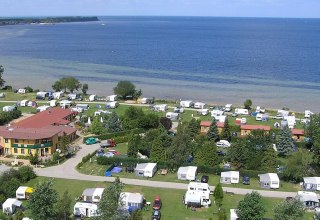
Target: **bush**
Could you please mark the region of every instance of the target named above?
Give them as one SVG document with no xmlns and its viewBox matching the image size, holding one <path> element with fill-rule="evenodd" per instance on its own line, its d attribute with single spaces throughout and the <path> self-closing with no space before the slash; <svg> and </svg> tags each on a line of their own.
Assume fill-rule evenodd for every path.
<svg viewBox="0 0 320 220">
<path fill-rule="evenodd" d="M 31 166 L 23 166 L 18 169 L 19 176 L 20 181 L 24 183 L 27 182 L 32 179 L 36 178 L 36 175 Z"/>
<path fill-rule="evenodd" d="M 97 164 L 102 165 L 111 165 L 113 164 L 117 166 L 121 164 L 123 165 L 121 166 L 128 166 L 133 164 L 142 163 L 147 163 L 151 161 L 145 159 L 131 158 L 113 157 L 108 157 L 100 156 L 98 157 L 97 158 Z"/>
</svg>

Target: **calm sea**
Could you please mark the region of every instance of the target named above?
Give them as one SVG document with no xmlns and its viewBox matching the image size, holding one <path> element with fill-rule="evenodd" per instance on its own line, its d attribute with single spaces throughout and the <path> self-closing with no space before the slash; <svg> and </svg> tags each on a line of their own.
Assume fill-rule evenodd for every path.
<svg viewBox="0 0 320 220">
<path fill-rule="evenodd" d="M 195 100 L 218 103 L 242 103 L 247 98 L 251 98 L 254 104 L 277 108 L 288 107 L 295 110 L 310 109 L 319 113 L 320 105 L 320 19 L 275 19 L 253 18 L 216 18 L 194 17 L 100 17 L 100 22 L 47 25 L 25 25 L 0 27 L 0 63 L 6 67 L 5 80 L 16 87 L 28 85 L 43 89 L 49 89 L 55 80 L 64 76 L 76 76 L 83 82 L 89 82 L 90 91 L 102 95 L 112 94 L 112 89 L 119 80 L 129 79 L 144 91 L 144 96 L 150 97 L 155 96 L 160 98 L 183 99 L 189 98 Z"/>
</svg>

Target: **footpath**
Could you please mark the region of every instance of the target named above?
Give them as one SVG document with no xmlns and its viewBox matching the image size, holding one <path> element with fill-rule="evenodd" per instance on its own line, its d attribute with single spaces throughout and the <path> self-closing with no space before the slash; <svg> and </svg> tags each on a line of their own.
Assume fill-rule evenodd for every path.
<svg viewBox="0 0 320 220">
<path fill-rule="evenodd" d="M 113 177 L 95 176 L 82 174 L 77 171 L 76 167 L 81 161 L 83 157 L 91 153 L 100 148 L 100 144 L 88 145 L 81 144 L 80 149 L 75 156 L 69 159 L 63 163 L 59 165 L 51 167 L 43 168 L 35 168 L 35 171 L 38 176 L 67 179 L 81 180 L 103 182 L 113 182 L 115 178 Z M 121 178 L 121 180 L 124 184 L 151 187 L 159 188 L 176 189 L 187 190 L 188 184 L 182 183 L 178 183 L 158 181 L 153 181 L 141 179 L 133 179 Z M 295 192 L 272 191 L 247 189 L 239 188 L 223 187 L 223 190 L 228 193 L 232 193 L 242 195 L 256 191 L 264 197 L 281 198 L 291 197 L 295 197 L 297 193 Z M 214 190 L 214 186 L 210 186 L 210 190 Z"/>
</svg>

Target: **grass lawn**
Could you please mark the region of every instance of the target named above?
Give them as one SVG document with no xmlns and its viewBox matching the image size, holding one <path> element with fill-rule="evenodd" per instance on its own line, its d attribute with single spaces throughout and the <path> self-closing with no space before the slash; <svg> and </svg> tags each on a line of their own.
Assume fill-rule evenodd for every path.
<svg viewBox="0 0 320 220">
<path fill-rule="evenodd" d="M 206 220 L 210 218 L 217 219 L 217 215 L 213 213 L 217 213 L 217 209 L 214 205 L 207 209 L 200 209 L 196 211 L 192 211 L 185 208 L 182 202 L 182 198 L 186 190 L 180 190 L 166 189 L 146 187 L 126 185 L 124 191 L 134 192 L 138 192 L 143 194 L 147 201 L 151 202 L 156 195 L 160 195 L 163 203 L 161 210 L 163 220 L 189 220 L 193 219 L 202 220 Z M 76 180 L 58 179 L 54 179 L 54 188 L 62 195 L 65 190 L 68 190 L 73 200 L 72 207 L 76 201 L 75 199 L 82 193 L 85 188 L 98 187 L 104 187 L 108 184 L 104 182 L 95 182 Z M 225 194 L 223 202 L 223 208 L 225 208 L 229 219 L 229 209 L 236 208 L 239 201 L 243 199 L 243 196 L 239 195 L 233 195 Z M 263 201 L 266 207 L 267 211 L 265 217 L 272 217 L 272 210 L 275 204 L 282 201 L 281 199 L 269 198 L 263 198 Z M 37 182 L 48 179 L 50 178 L 39 177 L 26 184 L 26 185 L 31 187 L 35 186 Z M 152 208 L 150 208 L 145 210 L 143 212 L 144 219 L 150 219 Z"/>
</svg>

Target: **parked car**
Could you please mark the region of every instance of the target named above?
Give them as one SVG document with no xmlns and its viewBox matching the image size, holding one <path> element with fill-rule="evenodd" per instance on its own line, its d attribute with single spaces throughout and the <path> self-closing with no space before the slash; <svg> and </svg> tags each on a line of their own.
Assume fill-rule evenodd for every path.
<svg viewBox="0 0 320 220">
<path fill-rule="evenodd" d="M 232 116 L 233 117 L 237 117 L 239 115 L 236 113 L 232 113 L 231 117 Z"/>
<path fill-rule="evenodd" d="M 246 185 L 250 185 L 250 177 L 248 176 L 243 176 L 243 184 Z"/>
<path fill-rule="evenodd" d="M 161 199 L 160 196 L 156 196 L 153 203 L 153 209 L 156 210 L 160 210 L 162 205 Z"/>
<path fill-rule="evenodd" d="M 219 150 L 215 152 L 218 154 L 216 155 L 221 156 L 226 156 L 226 153 L 223 151 Z"/>
<path fill-rule="evenodd" d="M 201 183 L 208 183 L 209 177 L 210 176 L 204 175 L 201 177 Z"/>
<path fill-rule="evenodd" d="M 221 140 L 215 144 L 217 145 L 215 146 L 220 147 L 230 147 L 231 145 L 229 141 L 225 140 Z"/>
<path fill-rule="evenodd" d="M 160 220 L 161 218 L 161 212 L 158 210 L 154 210 L 152 214 L 152 218 L 150 219 L 155 220 Z"/>
<path fill-rule="evenodd" d="M 92 137 L 88 138 L 85 142 L 88 146 L 89 145 L 95 144 L 100 142 L 100 140 L 96 138 Z"/>
<path fill-rule="evenodd" d="M 110 139 L 106 141 L 101 143 L 100 146 L 100 147 L 104 148 L 111 147 L 115 147 L 116 146 L 116 142 L 112 139 Z"/>
</svg>

